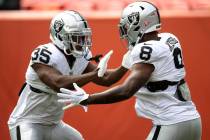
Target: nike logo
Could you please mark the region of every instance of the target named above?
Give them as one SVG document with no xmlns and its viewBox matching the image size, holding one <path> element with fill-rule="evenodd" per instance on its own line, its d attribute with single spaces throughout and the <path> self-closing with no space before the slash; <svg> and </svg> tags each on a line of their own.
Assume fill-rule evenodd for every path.
<svg viewBox="0 0 210 140">
<path fill-rule="evenodd" d="M 145 44 L 143 45 L 153 45 L 151 44 L 143 43 Z"/>
</svg>

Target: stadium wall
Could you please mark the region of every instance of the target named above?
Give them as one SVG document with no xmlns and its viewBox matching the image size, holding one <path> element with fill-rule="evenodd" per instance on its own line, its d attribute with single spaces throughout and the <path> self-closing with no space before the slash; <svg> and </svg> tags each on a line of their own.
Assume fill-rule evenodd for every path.
<svg viewBox="0 0 210 140">
<path fill-rule="evenodd" d="M 17 16 L 13 17 L 7 16 L 1 16 L 1 12 L 0 15 L 0 90 L 0 140 L 9 140 L 9 133 L 7 125 L 8 118 L 18 99 L 18 92 L 24 82 L 24 75 L 30 58 L 31 52 L 34 48 L 40 44 L 47 43 L 49 40 L 49 27 L 50 17 L 41 18 L 35 17 L 34 19 L 32 15 L 24 16 Z M 185 66 L 187 71 L 187 75 L 186 78 L 191 90 L 192 98 L 196 105 L 202 117 L 203 133 L 202 140 L 208 140 L 210 136 L 210 115 L 209 111 L 210 103 L 210 88 L 209 84 L 210 78 L 210 54 L 209 56 L 210 48 L 209 42 L 210 38 L 210 16 L 198 16 L 194 15 L 188 16 L 167 16 L 167 15 L 162 18 L 162 23 L 163 32 L 171 32 L 178 36 L 183 48 Z M 134 96 L 133 98 L 123 102 L 109 105 L 90 106 L 87 114 L 80 107 L 74 108 L 65 112 L 64 121 L 79 130 L 83 135 L 86 140 L 126 140 L 145 139 L 151 128 L 151 122 L 145 119 L 137 118 L 134 108 Z M 121 64 L 122 55 L 126 50 L 126 48 L 122 46 L 119 38 L 117 25 L 119 20 L 118 16 L 101 18 L 101 16 L 97 17 L 87 17 L 88 21 L 93 31 L 93 46 L 92 48 L 93 54 L 104 54 L 113 48 L 114 52 L 109 62 L 109 68 L 113 68 Z M 85 88 L 88 92 L 99 91 L 106 89 L 106 88 L 89 83 Z"/>
</svg>

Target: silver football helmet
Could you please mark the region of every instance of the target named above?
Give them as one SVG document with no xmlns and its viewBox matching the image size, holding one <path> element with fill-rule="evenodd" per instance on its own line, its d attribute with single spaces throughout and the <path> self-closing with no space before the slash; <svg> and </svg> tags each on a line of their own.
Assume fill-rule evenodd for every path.
<svg viewBox="0 0 210 140">
<path fill-rule="evenodd" d="M 91 38 L 92 34 L 91 30 L 88 25 L 87 22 L 78 12 L 74 11 L 66 11 L 62 12 L 57 15 L 52 19 L 50 27 L 50 38 L 53 43 L 58 47 L 63 50 L 65 54 L 70 55 L 72 55 L 76 57 L 80 57 L 85 56 L 88 52 L 91 46 L 92 46 L 92 42 Z"/>
<path fill-rule="evenodd" d="M 152 4 L 148 2 L 142 1 L 140 2 L 135 2 L 130 4 L 126 7 L 124 9 L 122 13 L 120 21 L 119 26 L 120 35 L 121 39 L 127 39 L 129 46 L 135 46 L 135 44 L 139 42 L 145 33 L 147 33 L 159 30 L 161 27 L 161 25 L 159 13 L 158 9 Z"/>
</svg>

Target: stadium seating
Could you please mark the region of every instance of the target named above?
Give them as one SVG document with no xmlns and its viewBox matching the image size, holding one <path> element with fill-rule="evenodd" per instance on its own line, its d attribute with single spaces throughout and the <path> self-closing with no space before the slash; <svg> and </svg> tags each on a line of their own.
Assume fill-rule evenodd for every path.
<svg viewBox="0 0 210 140">
<path fill-rule="evenodd" d="M 21 3 L 21 8 L 25 10 L 54 10 L 63 9 L 64 3 L 64 1 L 62 0 L 58 1 L 60 0 L 22 0 Z"/>
<path fill-rule="evenodd" d="M 33 10 L 55 10 L 72 9 L 82 11 L 104 11 L 109 10 L 113 11 L 117 10 L 121 10 L 128 4 L 135 1 L 136 0 L 21 0 L 21 5 L 22 9 Z M 159 9 L 164 10 L 209 10 L 210 12 L 210 0 L 146 0 L 156 5 Z"/>
<path fill-rule="evenodd" d="M 210 12 L 210 0 L 187 0 L 189 5 L 190 9 L 195 10 L 209 10 Z"/>
<path fill-rule="evenodd" d="M 83 10 L 84 11 L 90 11 L 94 9 L 94 3 L 90 0 L 71 0 L 67 1 L 67 0 L 64 2 L 64 9 L 74 10 L 79 11 Z"/>
<path fill-rule="evenodd" d="M 189 8 L 187 1 L 183 0 L 158 0 L 159 6 L 160 4 L 160 9 L 167 10 L 188 10 Z"/>
</svg>

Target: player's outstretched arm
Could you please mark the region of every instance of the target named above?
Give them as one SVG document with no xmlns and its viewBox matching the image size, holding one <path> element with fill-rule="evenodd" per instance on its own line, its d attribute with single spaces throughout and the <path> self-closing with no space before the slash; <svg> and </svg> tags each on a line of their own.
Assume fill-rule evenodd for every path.
<svg viewBox="0 0 210 140">
<path fill-rule="evenodd" d="M 107 69 L 107 65 L 111 55 L 113 52 L 111 51 L 108 53 L 103 57 L 97 67 L 96 65 L 95 65 L 91 63 L 90 62 L 85 72 L 89 72 L 94 70 L 98 68 L 99 69 L 98 74 L 98 78 L 96 78 L 92 81 L 95 83 L 99 85 L 108 86 L 109 86 L 119 81 L 125 74 L 128 70 L 128 67 L 123 65 L 127 64 L 125 62 L 126 58 L 125 60 L 125 54 L 123 58 L 122 66 L 120 66 L 114 69 Z"/>
<path fill-rule="evenodd" d="M 147 82 L 151 75 L 154 69 L 154 66 L 150 64 L 136 64 L 134 65 L 133 65 L 131 74 L 128 77 L 122 85 L 116 86 L 103 92 L 94 94 L 90 94 L 87 99 L 83 99 L 75 100 L 79 98 L 74 96 L 77 96 L 73 94 L 76 92 L 74 91 L 67 91 L 73 96 L 66 97 L 66 99 L 65 100 L 72 103 L 84 105 L 95 104 L 108 104 L 117 102 L 122 101 L 128 99 L 134 95 L 138 90 L 139 89 Z M 81 95 L 85 95 L 87 93 L 83 90 L 81 90 Z"/>
<path fill-rule="evenodd" d="M 131 73 L 122 85 L 116 86 L 103 92 L 95 94 L 90 94 L 90 96 L 85 100 L 81 102 L 82 105 L 95 104 L 106 104 L 113 103 L 125 100 L 130 98 L 131 97 L 147 82 L 151 75 L 154 70 L 154 66 L 150 64 L 146 64 L 140 63 L 138 64 L 134 64 L 132 67 Z"/>
<path fill-rule="evenodd" d="M 84 85 L 98 77 L 97 74 L 98 73 L 96 69 L 91 72 L 80 75 L 62 75 L 59 71 L 54 68 L 53 67 L 38 63 L 36 63 L 32 65 L 33 69 L 35 70 L 39 77 L 42 82 L 43 82 L 51 88 L 58 92 L 59 92 L 60 88 L 74 89 L 73 84 L 73 83 L 77 83 L 80 87 Z"/>
</svg>

